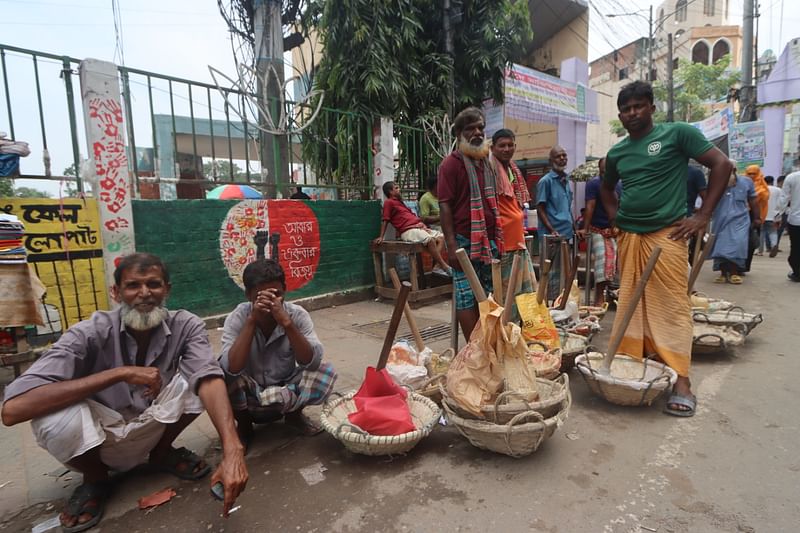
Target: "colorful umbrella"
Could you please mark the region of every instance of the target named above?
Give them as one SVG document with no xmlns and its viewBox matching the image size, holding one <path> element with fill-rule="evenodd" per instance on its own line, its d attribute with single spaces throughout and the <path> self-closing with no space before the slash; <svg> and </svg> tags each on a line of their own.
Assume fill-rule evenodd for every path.
<svg viewBox="0 0 800 533">
<path fill-rule="evenodd" d="M 207 193 L 207 199 L 262 199 L 262 194 L 257 190 L 247 185 L 230 184 L 226 185 L 221 185 L 213 189 Z"/>
</svg>

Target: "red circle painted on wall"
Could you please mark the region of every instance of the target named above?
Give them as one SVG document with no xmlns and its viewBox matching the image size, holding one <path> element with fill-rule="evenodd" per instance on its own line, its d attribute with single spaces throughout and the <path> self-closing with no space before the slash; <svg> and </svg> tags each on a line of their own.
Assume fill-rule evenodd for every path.
<svg viewBox="0 0 800 533">
<path fill-rule="evenodd" d="M 297 290 L 312 280 L 319 264 L 320 252 L 319 224 L 313 210 L 303 202 L 294 200 L 243 200 L 230 209 L 220 229 L 220 246 L 221 258 L 231 278 L 243 289 L 241 276 L 245 266 L 260 257 L 277 259 L 283 268 L 286 276 L 287 291 Z"/>
</svg>

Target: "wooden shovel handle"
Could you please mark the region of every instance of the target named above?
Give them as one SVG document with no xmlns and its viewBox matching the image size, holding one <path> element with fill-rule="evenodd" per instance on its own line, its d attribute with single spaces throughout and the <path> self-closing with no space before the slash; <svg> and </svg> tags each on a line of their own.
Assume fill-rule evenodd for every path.
<svg viewBox="0 0 800 533">
<path fill-rule="evenodd" d="M 411 309 L 407 302 L 404 306 L 404 313 L 405 317 L 415 341 L 416 347 L 419 352 L 425 349 L 425 344 L 420 333 Z M 395 289 L 399 291 L 403 287 L 395 268 L 389 268 L 389 274 L 392 282 Z"/>
<path fill-rule="evenodd" d="M 491 266 L 492 271 L 493 293 L 495 296 L 495 301 L 499 300 L 499 295 L 501 295 L 503 291 L 502 274 L 502 269 L 500 260 L 494 259 L 493 258 Z"/>
<path fill-rule="evenodd" d="M 504 309 L 501 318 L 501 324 L 505 324 L 509 321 L 514 302 L 514 296 L 516 291 L 516 287 L 519 275 L 520 266 L 519 266 L 521 258 L 519 255 L 514 255 L 511 270 L 509 277 L 508 286 L 504 302 Z"/>
<path fill-rule="evenodd" d="M 710 252 L 710 251 L 714 244 L 716 238 L 715 234 L 709 234 L 708 240 L 699 255 L 695 258 L 690 275 L 688 283 L 687 295 L 691 295 L 694 286 L 705 261 Z M 698 241 L 702 240 L 702 236 L 698 236 Z"/>
<path fill-rule="evenodd" d="M 643 293 L 647 282 L 656 264 L 662 250 L 661 247 L 656 246 L 653 251 L 635 288 L 630 300 L 626 304 L 626 308 L 618 327 L 615 328 L 609 343 L 608 350 L 605 355 L 602 368 L 607 374 L 610 369 L 612 361 L 616 354 L 625 333 Z"/>
<path fill-rule="evenodd" d="M 575 279 L 577 275 L 578 267 L 578 261 L 574 261 L 567 280 L 567 284 L 564 290 L 559 308 L 562 310 L 566 307 L 571 290 Z"/>
<path fill-rule="evenodd" d="M 462 270 L 465 274 L 476 299 L 479 303 L 487 299 L 486 294 L 480 282 L 469 258 L 466 252 L 463 248 L 456 249 L 456 255 Z"/>
<path fill-rule="evenodd" d="M 399 291 L 395 305 L 380 354 L 379 359 L 376 365 L 376 369 L 380 370 L 384 368 L 388 359 L 389 354 L 396 335 L 397 331 L 404 307 L 407 301 L 408 296 L 411 290 L 411 283 L 404 281 Z"/>
<path fill-rule="evenodd" d="M 541 274 L 536 294 L 537 296 L 537 303 L 541 304 L 543 302 L 548 285 L 549 279 L 549 273 L 551 265 L 551 261 L 549 259 L 545 259 L 541 267 Z"/>
</svg>

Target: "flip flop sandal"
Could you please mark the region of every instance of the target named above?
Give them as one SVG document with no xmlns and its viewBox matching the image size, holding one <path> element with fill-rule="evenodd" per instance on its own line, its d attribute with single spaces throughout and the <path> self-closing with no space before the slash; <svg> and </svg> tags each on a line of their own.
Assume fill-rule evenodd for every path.
<svg viewBox="0 0 800 533">
<path fill-rule="evenodd" d="M 732 275 L 730 278 L 730 283 L 738 285 L 743 283 L 743 281 L 741 277 L 737 275 Z"/>
<path fill-rule="evenodd" d="M 728 280 L 727 276 L 721 275 L 714 279 L 714 283 L 726 283 Z"/>
<path fill-rule="evenodd" d="M 154 465 L 156 468 L 174 475 L 180 479 L 193 481 L 200 479 L 208 474 L 211 470 L 211 466 L 207 464 L 201 469 L 196 471 L 199 465 L 203 464 L 204 460 L 200 456 L 182 446 L 181 448 L 172 448 L 167 454 L 163 461 Z M 178 467 L 182 464 L 187 465 L 183 468 Z"/>
<path fill-rule="evenodd" d="M 693 395 L 689 396 L 689 397 L 673 393 L 669 397 L 664 408 L 663 412 L 674 416 L 685 417 L 690 417 L 694 416 L 698 399 Z M 689 409 L 684 410 L 670 408 L 670 405 L 680 405 Z"/>
<path fill-rule="evenodd" d="M 71 516 L 79 519 L 81 515 L 88 514 L 92 516 L 88 521 L 81 523 L 77 523 L 73 526 L 69 527 L 61 523 L 61 528 L 64 533 L 74 533 L 86 530 L 94 526 L 99 523 L 103 515 L 109 491 L 109 482 L 101 482 L 99 483 L 85 483 L 76 488 L 67 502 L 65 512 Z M 95 505 L 88 506 L 87 504 L 92 501 L 96 502 Z"/>
</svg>

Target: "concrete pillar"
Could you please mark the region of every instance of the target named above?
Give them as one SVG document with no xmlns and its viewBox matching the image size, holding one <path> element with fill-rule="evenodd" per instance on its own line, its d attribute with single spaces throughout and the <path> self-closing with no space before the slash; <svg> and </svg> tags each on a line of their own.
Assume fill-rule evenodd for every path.
<svg viewBox="0 0 800 533">
<path fill-rule="evenodd" d="M 783 147 L 786 112 L 784 106 L 771 106 L 760 109 L 760 119 L 764 121 L 765 127 L 765 131 L 766 153 L 763 168 L 764 175 L 772 175 L 776 177 L 783 174 Z"/>
<path fill-rule="evenodd" d="M 122 256 L 135 252 L 135 243 L 132 211 L 133 187 L 133 178 L 129 170 L 126 150 L 124 117 L 118 79 L 117 66 L 113 63 L 91 59 L 81 61 L 79 72 L 88 152 L 92 161 L 94 189 L 97 198 L 100 219 L 106 282 L 109 287 L 113 285 L 113 272 L 116 264 Z"/>
<path fill-rule="evenodd" d="M 586 161 L 587 129 L 587 123 L 575 121 L 570 119 L 558 118 L 558 143 L 566 150 L 569 160 L 567 170 L 569 172 Z M 588 64 L 580 59 L 574 57 L 561 62 L 561 79 L 588 87 Z M 581 183 L 576 186 L 574 192 L 573 214 L 576 218 L 580 213 L 580 208 L 585 205 L 584 196 L 585 185 Z"/>
<path fill-rule="evenodd" d="M 394 181 L 393 120 L 386 117 L 380 117 L 373 125 L 373 199 L 383 199 L 382 185 L 389 181 Z"/>
</svg>

